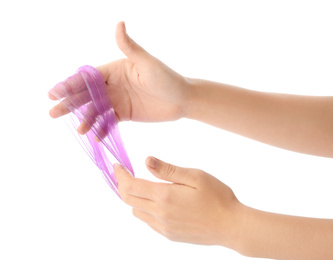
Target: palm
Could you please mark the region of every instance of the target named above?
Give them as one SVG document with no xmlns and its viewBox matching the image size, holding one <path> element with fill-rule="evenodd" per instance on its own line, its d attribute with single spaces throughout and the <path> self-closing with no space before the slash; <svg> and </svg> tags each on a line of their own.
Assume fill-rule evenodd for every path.
<svg viewBox="0 0 333 260">
<path fill-rule="evenodd" d="M 112 62 L 98 67 L 107 85 L 108 92 L 118 120 L 120 121 L 129 120 L 145 122 L 151 122 L 175 120 L 182 117 L 186 108 L 186 102 L 188 91 L 186 79 L 169 68 L 138 45 L 126 34 L 124 23 L 118 23 L 116 37 L 118 46 L 128 58 Z M 50 114 L 54 118 L 62 116 L 70 112 L 62 102 L 51 109 Z M 84 134 L 89 130 L 90 126 L 86 125 L 83 122 L 78 129 L 79 133 Z M 50 99 L 57 100 L 54 96 L 50 95 Z"/>
<path fill-rule="evenodd" d="M 183 100 L 186 95 L 182 88 L 184 84 L 184 78 L 183 78 L 156 59 L 136 65 L 128 59 L 123 59 L 105 65 L 100 67 L 100 70 L 109 72 L 106 78 L 107 87 L 116 115 L 120 121 L 128 120 L 139 121 L 161 121 L 174 120 L 180 118 L 183 112 Z"/>
</svg>

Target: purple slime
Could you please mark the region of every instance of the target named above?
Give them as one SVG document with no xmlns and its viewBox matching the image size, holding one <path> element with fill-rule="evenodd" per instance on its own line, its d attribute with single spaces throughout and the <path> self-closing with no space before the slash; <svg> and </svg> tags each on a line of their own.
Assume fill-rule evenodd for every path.
<svg viewBox="0 0 333 260">
<path fill-rule="evenodd" d="M 115 193 L 120 197 L 117 186 L 117 182 L 114 175 L 114 170 L 112 164 L 107 156 L 104 147 L 113 155 L 116 160 L 134 176 L 134 172 L 121 138 L 114 110 L 108 94 L 106 85 L 103 77 L 98 70 L 91 66 L 86 65 L 79 68 L 77 72 L 64 81 L 59 83 L 48 92 L 65 105 L 71 113 L 70 117 L 73 125 L 76 129 L 82 121 L 90 127 L 90 131 L 85 135 L 75 134 L 88 155 L 101 171 L 105 180 Z M 96 135 L 102 141 L 97 143 L 94 139 Z"/>
</svg>

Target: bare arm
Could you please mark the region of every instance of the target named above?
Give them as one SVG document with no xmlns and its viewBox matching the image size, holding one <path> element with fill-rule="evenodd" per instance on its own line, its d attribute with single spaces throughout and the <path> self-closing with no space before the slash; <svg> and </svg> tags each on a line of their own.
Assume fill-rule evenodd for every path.
<svg viewBox="0 0 333 260">
<path fill-rule="evenodd" d="M 272 145 L 299 152 L 328 157 L 333 157 L 333 97 L 317 97 L 267 93 L 254 91 L 235 87 L 229 85 L 202 80 L 185 78 L 168 67 L 160 61 L 152 56 L 130 38 L 126 33 L 125 25 L 121 22 L 117 27 L 116 37 L 118 45 L 128 58 L 112 62 L 98 67 L 105 80 L 119 121 L 128 120 L 147 122 L 156 122 L 174 120 L 185 117 L 201 121 L 244 136 Z M 60 103 L 50 110 L 51 117 L 58 117 L 70 112 L 61 102 Z M 88 126 L 81 125 L 78 130 L 82 135 L 89 130 Z M 51 94 L 50 99 L 56 99 Z"/>
<path fill-rule="evenodd" d="M 204 122 L 212 125 L 250 138 L 268 144 L 297 152 L 327 157 L 333 157 L 333 97 L 306 96 L 282 94 L 259 92 L 204 80 L 194 79 L 188 79 L 189 85 L 191 90 L 187 110 L 186 117 Z"/>
<path fill-rule="evenodd" d="M 245 206 L 242 210 L 244 219 L 241 236 L 238 242 L 239 252 L 247 256 L 289 260 L 331 259 L 333 256 L 333 220 L 329 219 L 319 219 L 291 216 L 265 212 L 253 209 Z"/>
<path fill-rule="evenodd" d="M 119 23 L 117 30 L 117 42 L 128 58 L 98 67 L 106 81 L 112 102 L 119 120 L 128 120 L 150 122 L 173 120 L 186 117 L 204 122 L 229 131 L 272 145 L 299 152 L 323 156 L 333 157 L 333 97 L 311 97 L 258 92 L 203 80 L 187 79 L 170 69 L 139 46 L 126 33 L 124 23 Z M 115 167 L 119 190 L 124 202 L 132 206 L 134 215 L 146 223 L 157 232 L 172 240 L 200 244 L 222 245 L 236 250 L 245 255 L 278 259 L 333 259 L 333 220 L 303 218 L 269 213 L 249 208 L 239 202 L 230 188 L 212 176 L 200 170 L 181 168 L 150 158 L 146 161 L 148 169 L 157 177 L 170 183 L 155 183 L 133 177 L 119 166 Z M 49 111 L 52 117 L 59 117 L 69 112 L 61 102 Z M 89 130 L 89 126 L 82 125 L 78 130 L 82 135 Z"/>
<path fill-rule="evenodd" d="M 115 165 L 115 172 L 118 183 L 118 188 L 124 202 L 133 207 L 133 214 L 146 223 L 157 232 L 171 240 L 197 244 L 212 245 L 220 245 L 233 249 L 246 256 L 286 260 L 322 260 L 333 259 L 333 220 L 298 217 L 265 212 L 248 207 L 239 202 L 231 189 L 214 177 L 200 170 L 178 167 L 150 157 L 146 161 L 148 170 L 158 178 L 170 183 L 156 183 L 141 179 L 134 178 L 119 165 Z"/>
</svg>

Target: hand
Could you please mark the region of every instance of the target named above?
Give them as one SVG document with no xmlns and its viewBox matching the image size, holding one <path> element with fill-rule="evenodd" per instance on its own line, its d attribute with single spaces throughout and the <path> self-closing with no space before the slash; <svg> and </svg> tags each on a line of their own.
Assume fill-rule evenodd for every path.
<svg viewBox="0 0 333 260">
<path fill-rule="evenodd" d="M 186 79 L 168 67 L 160 61 L 148 53 L 127 35 L 124 22 L 120 22 L 117 27 L 116 32 L 116 40 L 119 47 L 128 58 L 112 62 L 108 64 L 97 67 L 103 76 L 107 85 L 108 92 L 112 103 L 115 110 L 116 116 L 119 121 L 129 120 L 147 122 L 166 121 L 179 119 L 185 114 L 189 89 Z M 57 118 L 70 112 L 61 102 L 50 110 L 51 117 Z M 78 129 L 79 133 L 84 134 L 89 130 L 88 126 L 82 124 Z M 55 100 L 54 96 L 50 95 L 51 99 Z"/>
<path fill-rule="evenodd" d="M 238 201 L 231 189 L 214 177 L 200 170 L 195 169 L 181 168 L 156 159 L 152 157 L 148 157 L 146 161 L 147 167 L 150 172 L 160 179 L 170 182 L 171 183 L 156 183 L 145 180 L 132 177 L 120 164 L 114 164 L 115 174 L 118 184 L 118 188 L 123 201 L 132 207 L 134 216 L 147 223 L 152 229 L 171 240 L 175 241 L 208 245 L 221 245 L 233 248 L 235 239 L 237 240 L 240 216 L 239 210 L 242 208 L 242 204 Z"/>
</svg>

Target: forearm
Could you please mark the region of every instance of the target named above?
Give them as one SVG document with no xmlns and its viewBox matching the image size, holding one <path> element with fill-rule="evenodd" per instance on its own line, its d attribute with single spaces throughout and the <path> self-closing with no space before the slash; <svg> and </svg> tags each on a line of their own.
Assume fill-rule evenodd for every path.
<svg viewBox="0 0 333 260">
<path fill-rule="evenodd" d="M 333 97 L 325 97 L 305 96 L 282 94 L 259 92 L 236 87 L 224 84 L 195 79 L 189 79 L 190 94 L 186 117 L 204 122 L 231 132 L 242 135 L 261 142 L 294 151 L 328 157 L 333 157 Z"/>
<path fill-rule="evenodd" d="M 325 219 L 318 219 L 298 217 L 277 214 L 260 211 L 250 208 L 244 207 L 243 212 L 243 222 L 240 227 L 241 233 L 240 233 L 236 248 L 241 254 L 253 257 L 261 257 L 273 259 L 294 260 L 308 260 L 313 259 L 318 260 L 325 259 L 333 259 L 333 220 Z"/>
</svg>

